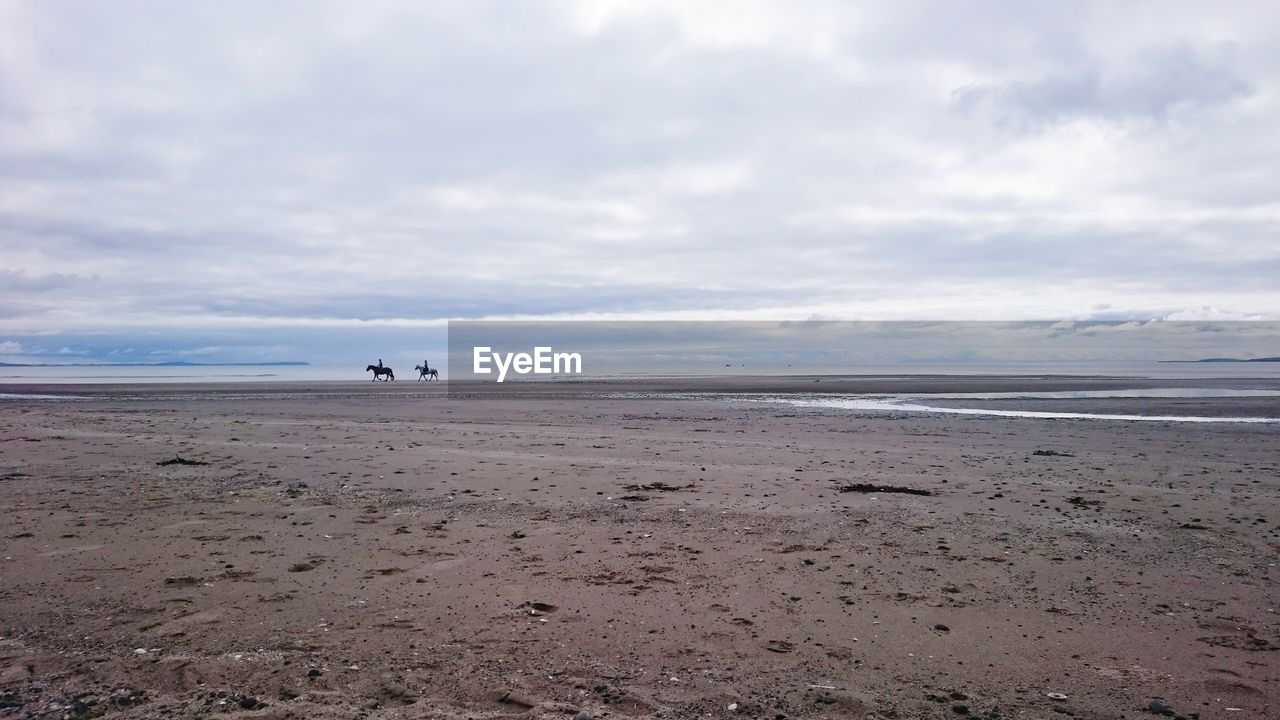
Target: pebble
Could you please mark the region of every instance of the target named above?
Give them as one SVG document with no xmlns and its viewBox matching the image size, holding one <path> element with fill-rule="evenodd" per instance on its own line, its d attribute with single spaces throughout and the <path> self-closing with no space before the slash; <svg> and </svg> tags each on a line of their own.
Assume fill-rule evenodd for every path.
<svg viewBox="0 0 1280 720">
<path fill-rule="evenodd" d="M 1054 692 L 1047 692 L 1046 695 L 1048 698 L 1061 701 L 1067 699 L 1067 695 L 1062 693 Z"/>
<path fill-rule="evenodd" d="M 732 712 L 736 711 L 738 707 L 738 703 L 732 703 L 727 706 L 727 710 L 731 712 Z"/>
<path fill-rule="evenodd" d="M 592 720 L 591 715 L 587 711 L 583 710 L 576 715 L 574 720 Z"/>
</svg>

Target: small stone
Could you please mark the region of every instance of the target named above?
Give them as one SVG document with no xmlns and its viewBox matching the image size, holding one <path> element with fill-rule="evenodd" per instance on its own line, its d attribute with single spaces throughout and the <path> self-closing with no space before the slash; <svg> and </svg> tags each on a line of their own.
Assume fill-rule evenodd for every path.
<svg viewBox="0 0 1280 720">
<path fill-rule="evenodd" d="M 1149 703 L 1147 707 L 1147 711 L 1153 714 L 1169 716 L 1174 713 L 1171 707 L 1163 698 L 1153 698 Z"/>
<path fill-rule="evenodd" d="M 591 715 L 587 711 L 583 710 L 576 715 L 574 720 L 592 720 Z"/>
<path fill-rule="evenodd" d="M 734 712 L 738 709 L 738 704 L 736 703 L 732 703 L 727 706 L 727 710 L 730 712 Z"/>
<path fill-rule="evenodd" d="M 1047 692 L 1046 696 L 1051 699 L 1061 701 L 1067 699 L 1067 695 L 1062 693 L 1054 692 Z"/>
</svg>

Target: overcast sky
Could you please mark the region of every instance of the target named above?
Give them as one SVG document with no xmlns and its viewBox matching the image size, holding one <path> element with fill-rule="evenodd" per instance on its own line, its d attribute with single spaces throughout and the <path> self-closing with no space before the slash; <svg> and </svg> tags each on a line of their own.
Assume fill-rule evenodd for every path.
<svg viewBox="0 0 1280 720">
<path fill-rule="evenodd" d="M 0 361 L 34 357 L 280 359 L 378 340 L 410 354 L 439 338 L 443 319 L 484 317 L 968 319 L 1280 318 L 1280 15 L 1274 2 L 581 2 L 32 2 L 0 3 Z"/>
</svg>

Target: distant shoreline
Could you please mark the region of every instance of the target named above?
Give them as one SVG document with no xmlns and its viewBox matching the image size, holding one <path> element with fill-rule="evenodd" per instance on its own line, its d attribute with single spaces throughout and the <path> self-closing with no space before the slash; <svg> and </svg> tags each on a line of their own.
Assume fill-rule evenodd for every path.
<svg viewBox="0 0 1280 720">
<path fill-rule="evenodd" d="M 310 366 L 311 363 L 303 361 L 212 363 L 202 363 L 178 361 L 152 363 L 71 363 L 67 364 L 49 363 L 6 363 L 0 362 L 0 367 L 35 367 L 58 368 L 93 367 L 256 367 L 303 366 Z"/>
<path fill-rule="evenodd" d="M 1248 359 L 1234 358 L 1210 358 L 1194 360 L 1161 360 L 1160 363 L 1245 363 L 1268 362 L 1280 362 L 1280 356 L 1276 357 L 1268 357 Z"/>
</svg>

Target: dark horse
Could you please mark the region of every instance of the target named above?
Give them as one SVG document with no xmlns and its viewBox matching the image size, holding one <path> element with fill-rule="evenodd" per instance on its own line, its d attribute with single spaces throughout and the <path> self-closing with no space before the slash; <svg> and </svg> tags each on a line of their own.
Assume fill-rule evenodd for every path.
<svg viewBox="0 0 1280 720">
<path fill-rule="evenodd" d="M 437 369 L 431 369 L 424 365 L 416 365 L 414 369 L 419 372 L 419 381 L 424 380 L 439 380 Z"/>
<path fill-rule="evenodd" d="M 394 373 L 391 368 L 372 365 L 368 365 L 365 371 L 372 371 L 374 374 L 373 380 L 383 379 L 384 381 L 395 379 Z M 384 375 L 389 376 L 386 378 L 380 378 Z"/>
</svg>

